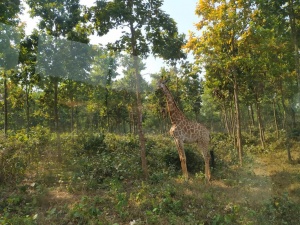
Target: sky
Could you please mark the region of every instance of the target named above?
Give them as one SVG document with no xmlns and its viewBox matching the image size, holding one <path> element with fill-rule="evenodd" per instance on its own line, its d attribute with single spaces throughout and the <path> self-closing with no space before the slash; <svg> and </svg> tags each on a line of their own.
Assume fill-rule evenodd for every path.
<svg viewBox="0 0 300 225">
<path fill-rule="evenodd" d="M 163 7 L 162 5 L 162 10 L 166 12 L 172 18 L 176 21 L 178 27 L 179 33 L 184 33 L 188 38 L 188 32 L 191 31 L 196 32 L 196 29 L 194 25 L 199 19 L 195 14 L 196 3 L 200 0 L 164 0 Z M 105 45 L 109 42 L 113 42 L 113 41 L 118 39 L 121 35 L 121 30 L 111 30 L 106 36 L 100 37 L 95 36 L 91 37 L 91 44 L 100 44 Z M 146 61 L 146 69 L 142 72 L 146 77 L 147 74 L 159 72 L 160 68 L 164 65 L 162 59 L 156 58 L 150 56 Z M 30 34 L 32 30 L 36 27 L 37 19 L 30 18 L 27 12 L 29 7 L 25 7 L 24 15 L 21 16 L 21 20 L 26 23 L 26 33 Z M 96 0 L 80 0 L 81 4 L 89 6 L 93 5 Z M 148 80 L 147 76 L 145 79 Z"/>
</svg>

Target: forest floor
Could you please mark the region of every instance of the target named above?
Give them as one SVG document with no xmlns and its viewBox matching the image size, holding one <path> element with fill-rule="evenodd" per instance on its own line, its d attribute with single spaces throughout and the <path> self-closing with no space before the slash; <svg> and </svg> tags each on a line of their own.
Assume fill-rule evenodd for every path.
<svg viewBox="0 0 300 225">
<path fill-rule="evenodd" d="M 290 164 L 287 159 L 287 153 L 283 151 L 278 151 L 280 152 L 258 155 L 256 155 L 254 159 L 247 163 L 241 168 L 238 167 L 229 169 L 225 174 L 232 174 L 227 178 L 217 177 L 212 183 L 212 188 L 218 189 L 224 196 L 224 201 L 234 202 L 240 204 L 246 203 L 251 207 L 255 207 L 271 200 L 272 198 L 275 207 L 279 207 L 280 202 L 275 199 L 285 195 L 288 198 L 300 204 L 300 164 L 299 160 L 300 156 L 299 151 L 293 153 L 293 160 Z M 300 223 L 300 216 L 299 221 Z"/>
<path fill-rule="evenodd" d="M 287 153 L 283 150 L 278 150 L 266 153 L 246 154 L 243 167 L 220 158 L 222 154 L 216 157 L 217 166 L 212 172 L 212 182 L 206 185 L 203 172 L 193 173 L 188 181 L 184 181 L 178 170 L 172 173 L 166 168 L 159 172 L 154 170 L 148 181 L 135 177 L 109 177 L 109 173 L 99 182 L 90 182 L 95 179 L 74 175 L 83 169 L 84 165 L 79 165 L 77 160 L 72 166 L 53 160 L 49 156 L 43 158 L 32 170 L 27 170 L 23 179 L 15 185 L 0 185 L 0 224 L 105 224 L 191 224 L 300 224 L 300 150 L 296 143 L 292 149 L 292 162 L 287 162 Z"/>
</svg>

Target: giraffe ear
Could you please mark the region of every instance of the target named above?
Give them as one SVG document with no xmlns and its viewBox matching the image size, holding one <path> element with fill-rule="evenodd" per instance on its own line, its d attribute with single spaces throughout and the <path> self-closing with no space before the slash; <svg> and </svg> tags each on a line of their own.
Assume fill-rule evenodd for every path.
<svg viewBox="0 0 300 225">
<path fill-rule="evenodd" d="M 163 84 L 167 84 L 170 80 L 169 78 L 165 79 L 161 79 L 161 81 Z"/>
</svg>

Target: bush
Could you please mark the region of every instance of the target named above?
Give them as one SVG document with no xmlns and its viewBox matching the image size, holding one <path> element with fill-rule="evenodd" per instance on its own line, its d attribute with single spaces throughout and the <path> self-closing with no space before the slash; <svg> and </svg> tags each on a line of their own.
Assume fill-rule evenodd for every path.
<svg viewBox="0 0 300 225">
<path fill-rule="evenodd" d="M 24 174 L 27 167 L 27 165 L 28 157 L 25 151 L 26 149 L 26 143 L 20 141 L 13 136 L 13 137 L 8 138 L 2 137 L 0 139 L 0 183 L 9 183 L 17 181 L 22 179 Z"/>
<path fill-rule="evenodd" d="M 169 177 L 181 174 L 181 164 L 177 149 L 175 144 L 172 138 L 170 137 L 159 136 L 153 135 L 147 137 L 147 156 L 149 168 L 150 168 L 153 175 L 154 180 L 160 179 L 167 176 Z M 195 174 L 196 173 L 204 170 L 204 160 L 200 149 L 198 149 L 196 145 L 185 144 L 184 147 L 187 160 L 187 166 L 189 173 Z"/>
<path fill-rule="evenodd" d="M 295 202 L 289 197 L 288 193 L 282 193 L 284 194 L 274 197 L 264 204 L 263 208 L 259 213 L 257 219 L 258 219 L 258 223 L 265 224 L 264 222 L 267 221 L 272 223 L 273 224 L 295 224 L 299 223 L 299 218 L 300 208 L 299 204 Z"/>
<path fill-rule="evenodd" d="M 141 174 L 139 148 L 137 137 L 132 135 L 122 136 L 108 133 L 106 134 L 91 134 L 81 135 L 77 142 L 73 143 L 73 146 L 77 148 L 70 151 L 73 153 L 71 164 L 69 169 L 71 170 L 72 177 L 65 177 L 64 180 L 71 180 L 71 188 L 82 189 L 96 189 L 102 186 L 105 180 L 111 178 L 123 180 L 126 179 L 137 179 Z"/>
<path fill-rule="evenodd" d="M 187 168 L 189 172 L 194 174 L 198 172 L 203 170 L 204 166 L 204 161 L 201 153 L 199 150 L 186 147 L 185 150 L 186 157 L 187 163 Z M 166 153 L 163 158 L 165 163 L 168 167 L 172 167 L 175 168 L 176 171 L 181 171 L 181 164 L 179 156 L 177 151 L 175 145 L 174 147 L 175 149 L 172 151 Z"/>
<path fill-rule="evenodd" d="M 77 152 L 80 154 L 85 154 L 90 156 L 103 153 L 106 149 L 106 145 L 104 141 L 105 137 L 105 135 L 101 133 L 97 133 L 95 134 L 92 133 L 88 134 L 81 134 L 78 141 L 82 146 L 82 148 Z"/>
</svg>

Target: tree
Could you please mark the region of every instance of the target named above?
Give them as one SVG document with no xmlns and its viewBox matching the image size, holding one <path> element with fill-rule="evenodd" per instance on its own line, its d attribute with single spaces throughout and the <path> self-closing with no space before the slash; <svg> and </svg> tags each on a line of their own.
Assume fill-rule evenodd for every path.
<svg viewBox="0 0 300 225">
<path fill-rule="evenodd" d="M 25 99 L 26 127 L 27 135 L 29 135 L 30 123 L 31 125 L 30 116 L 30 106 L 31 94 L 33 90 L 33 86 L 37 85 L 40 77 L 35 71 L 35 67 L 37 58 L 38 36 L 36 29 L 31 35 L 24 37 L 21 41 L 20 45 L 19 64 L 18 72 L 14 78 L 15 82 L 20 84 L 25 93 Z"/>
<path fill-rule="evenodd" d="M 224 0 L 216 1 L 201 0 L 197 6 L 196 10 L 196 14 L 200 16 L 200 22 L 196 25 L 198 29 L 203 31 L 202 36 L 198 38 L 192 34 L 187 45 L 186 46 L 188 50 L 193 51 L 198 63 L 204 63 L 206 71 L 206 77 L 212 88 L 219 92 L 221 96 L 226 96 L 226 92 L 229 94 L 233 94 L 235 114 L 235 125 L 236 129 L 235 133 L 236 137 L 236 143 L 240 164 L 242 164 L 242 155 L 243 151 L 242 145 L 241 126 L 240 103 L 240 91 L 243 87 L 242 86 L 245 74 L 240 66 L 243 58 L 239 55 L 240 41 L 243 33 L 247 31 L 249 17 L 251 19 L 252 7 L 252 0 L 234 1 L 228 1 Z"/>
<path fill-rule="evenodd" d="M 0 47 L 0 69 L 3 80 L 3 87 L 4 91 L 3 95 L 4 105 L 4 132 L 5 136 L 7 135 L 8 127 L 8 87 L 9 77 L 13 72 L 13 71 L 17 66 L 19 50 L 18 49 L 18 44 L 20 40 L 20 35 L 18 31 L 15 27 L 3 24 L 0 23 L 0 40 L 1 38 Z"/>
<path fill-rule="evenodd" d="M 38 63 L 42 63 L 37 67 L 41 70 L 37 71 L 42 74 L 43 74 L 44 78 L 47 78 L 44 84 L 49 95 L 44 95 L 44 99 L 48 99 L 48 103 L 52 104 L 52 107 L 48 107 L 53 109 L 53 117 L 54 127 L 57 137 L 58 158 L 61 159 L 60 137 L 59 112 L 59 91 L 60 83 L 66 79 L 71 77 L 76 68 L 80 67 L 80 71 L 84 71 L 85 67 L 88 63 L 89 57 L 84 57 L 82 54 L 88 51 L 88 45 L 87 47 L 89 31 L 85 23 L 86 22 L 85 15 L 82 8 L 79 3 L 79 0 L 51 0 L 47 1 L 41 0 L 26 0 L 31 10 L 31 16 L 36 16 L 40 17 L 39 28 L 47 35 L 39 36 L 39 47 L 43 46 L 39 52 Z M 78 52 L 82 53 L 77 57 L 83 60 L 77 60 L 78 64 L 73 64 Z M 87 71 L 81 76 L 75 76 L 76 79 L 85 79 L 85 75 Z M 79 41 L 86 44 L 84 45 L 77 44 L 73 45 L 72 41 Z M 67 39 L 70 42 L 63 42 Z M 63 58 L 63 56 L 67 56 L 67 58 Z M 52 100 L 48 98 L 52 96 Z"/>
<path fill-rule="evenodd" d="M 277 99 L 282 106 L 283 110 L 281 110 L 282 118 L 282 128 L 286 130 L 287 135 L 286 138 L 288 147 L 294 128 L 296 130 L 296 112 L 293 106 L 293 99 L 297 90 L 299 94 L 300 75 L 299 52 L 299 14 L 300 6 L 298 1 L 290 0 L 283 0 L 274 2 L 257 0 L 256 3 L 259 10 L 259 18 L 265 18 L 261 24 L 264 29 L 269 29 L 275 34 L 269 43 L 272 43 L 272 51 L 268 53 L 270 54 L 274 51 L 274 56 L 269 58 L 269 64 L 267 73 L 273 86 L 270 88 L 273 93 L 273 105 L 274 115 L 276 116 L 274 104 Z M 291 160 L 291 154 L 287 146 L 288 152 L 288 159 Z M 275 117 L 276 122 L 275 126 L 279 126 Z"/>
<path fill-rule="evenodd" d="M 110 116 L 111 116 L 113 108 L 110 101 L 112 97 L 112 89 L 113 79 L 115 79 L 118 74 L 116 70 L 118 65 L 118 60 L 119 56 L 112 51 L 108 51 L 108 50 L 102 47 L 97 47 L 93 62 L 91 66 L 92 70 L 90 75 L 92 82 L 95 87 L 95 95 L 93 99 L 94 100 L 93 104 L 97 106 L 93 108 L 97 110 L 97 117 L 99 117 L 105 121 L 103 127 L 109 132 L 111 127 L 110 124 L 111 120 Z"/>
<path fill-rule="evenodd" d="M 122 102 L 126 106 L 129 116 L 129 120 L 130 132 L 138 134 L 138 130 L 136 129 L 138 126 L 138 116 L 136 108 L 136 74 L 136 70 L 134 66 L 135 61 L 132 57 L 127 55 L 123 55 L 120 59 L 120 64 L 123 68 L 122 73 L 125 76 L 120 79 L 114 82 L 114 89 L 123 92 L 126 97 L 127 98 L 124 98 Z M 140 89 L 144 91 L 141 94 L 141 101 L 143 98 L 143 96 L 147 89 L 147 83 L 141 76 L 140 85 Z M 141 61 L 139 61 L 138 68 L 139 72 L 145 69 L 145 64 Z"/>
<path fill-rule="evenodd" d="M 13 26 L 17 24 L 18 20 L 18 14 L 21 10 L 20 5 L 20 0 L 13 0 L 11 1 L 2 1 L 0 4 L 0 35 L 1 39 L 0 48 L 1 61 L 0 59 L 0 67 L 3 71 L 2 73 L 4 89 L 3 100 L 4 98 L 4 132 L 5 136 L 7 135 L 8 125 L 8 96 L 7 79 L 7 75 L 6 71 L 12 69 L 16 67 L 17 56 L 18 52 L 16 46 L 19 42 L 20 38 L 19 34 Z"/>
<path fill-rule="evenodd" d="M 279 136 L 279 122 L 278 118 L 282 117 L 282 127 L 289 133 L 296 125 L 296 112 L 293 108 L 293 97 L 297 91 L 299 54 L 298 49 L 299 41 L 295 35 L 299 29 L 298 17 L 299 3 L 291 0 L 269 1 L 257 0 L 227 1 L 223 0 L 213 1 L 200 0 L 195 12 L 200 16 L 200 20 L 196 27 L 203 32 L 199 37 L 192 33 L 185 48 L 193 52 L 198 64 L 203 66 L 206 74 L 205 87 L 210 89 L 204 93 L 211 93 L 217 101 L 214 102 L 221 108 L 227 131 L 235 138 L 241 162 L 241 156 L 242 150 L 241 145 L 240 132 L 246 120 L 244 115 L 248 112 L 248 117 L 252 126 L 257 125 L 262 149 L 267 148 L 264 135 L 266 127 L 276 130 Z M 269 127 L 267 116 L 272 116 L 274 125 Z M 273 114 L 269 113 L 272 106 Z M 235 127 L 234 131 L 230 127 Z"/>
<path fill-rule="evenodd" d="M 21 1 L 19 0 L 13 0 L 9 1 L 1 1 L 0 4 L 0 23 L 3 23 L 9 25 L 16 25 L 18 22 L 18 14 L 21 10 Z"/>
<path fill-rule="evenodd" d="M 202 103 L 202 99 L 201 96 L 203 93 L 203 82 L 201 78 L 200 80 L 200 72 L 198 68 L 193 66 L 193 64 L 189 63 L 185 63 L 183 66 L 182 71 L 183 75 L 182 80 L 183 78 L 183 85 L 184 85 L 182 94 L 182 99 L 184 103 L 185 112 L 192 113 L 196 120 L 196 121 L 200 122 L 200 111 Z"/>
<path fill-rule="evenodd" d="M 33 0 L 27 0 L 28 5 L 30 6 L 31 12 L 31 16 L 37 16 L 41 17 L 41 21 L 39 23 L 39 28 L 45 32 L 46 34 L 51 35 L 56 38 L 52 44 L 51 43 L 46 47 L 50 47 L 47 49 L 43 49 L 46 51 L 52 51 L 52 56 L 58 55 L 63 52 L 62 49 L 65 46 L 60 45 L 63 44 L 57 38 L 65 38 L 72 41 L 79 41 L 84 43 L 88 43 L 88 35 L 89 33 L 87 28 L 84 24 L 85 22 L 84 15 L 82 15 L 82 8 L 79 3 L 79 0 L 58 0 L 60 1 L 53 0 L 47 1 L 41 0 L 37 1 Z M 68 74 L 64 74 L 66 71 L 61 68 L 62 66 L 57 69 L 58 65 L 53 66 L 50 62 L 56 59 L 51 58 L 48 63 L 48 67 L 52 66 L 49 80 L 52 85 L 53 89 L 53 99 L 54 117 L 55 131 L 58 132 L 59 128 L 59 120 L 58 99 L 59 97 L 58 92 L 59 88 L 59 84 L 61 80 L 60 76 L 68 76 Z M 69 66 L 65 65 L 68 71 L 73 69 Z M 64 54 L 70 53 L 71 55 L 72 47 L 71 45 L 71 50 Z M 53 74 L 56 72 L 63 73 L 61 74 Z"/>
<path fill-rule="evenodd" d="M 162 1 L 158 0 L 144 1 L 130 0 L 119 0 L 111 1 L 99 0 L 94 7 L 91 8 L 92 17 L 91 19 L 97 32 L 100 36 L 107 33 L 110 29 L 117 28 L 122 28 L 126 27 L 122 37 L 115 43 L 111 43 L 109 47 L 116 50 L 123 50 L 129 53 L 133 58 L 134 62 L 133 66 L 135 70 L 136 97 L 137 105 L 136 109 L 138 118 L 137 123 L 140 143 L 142 167 L 146 179 L 148 176 L 148 172 L 146 159 L 145 140 L 142 124 L 142 105 L 140 85 L 141 81 L 141 77 L 138 65 L 140 60 L 138 57 L 145 57 L 150 53 L 164 58 L 168 60 L 175 60 L 184 56 L 180 49 L 183 42 L 183 36 L 178 34 L 175 21 L 160 9 L 162 5 Z"/>
<path fill-rule="evenodd" d="M 298 92 L 300 92 L 300 63 L 299 44 L 300 40 L 298 39 L 300 32 L 300 27 L 299 23 L 300 17 L 299 18 L 300 9 L 300 5 L 299 1 L 293 0 L 289 0 L 285 3 L 287 4 L 287 9 L 289 21 L 290 31 L 292 42 L 294 49 L 294 61 L 295 71 L 297 78 L 298 88 Z"/>
</svg>

